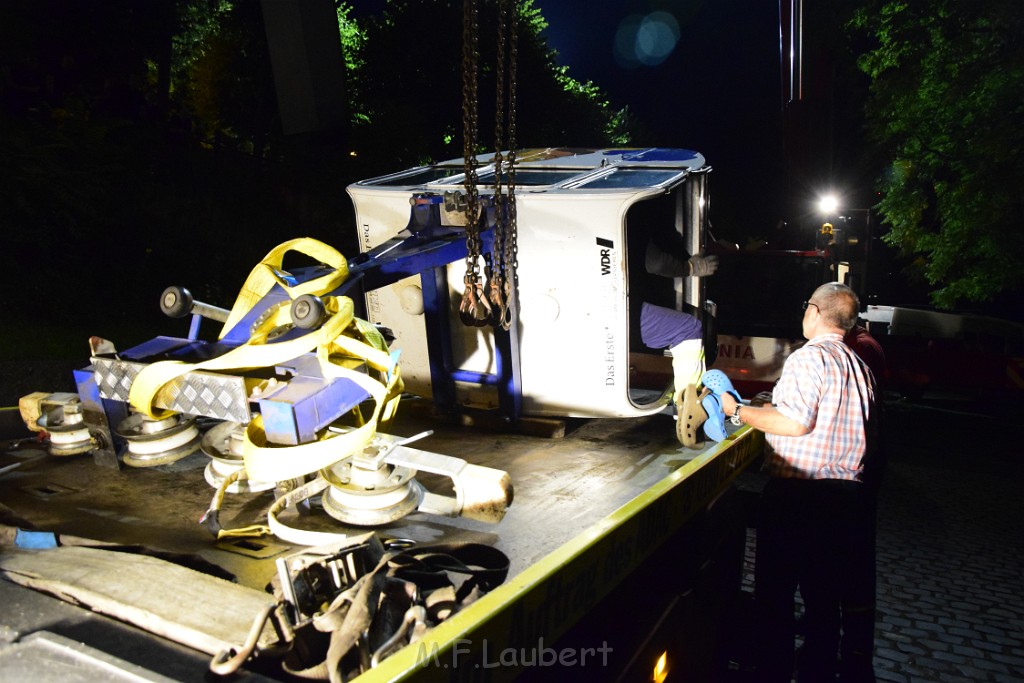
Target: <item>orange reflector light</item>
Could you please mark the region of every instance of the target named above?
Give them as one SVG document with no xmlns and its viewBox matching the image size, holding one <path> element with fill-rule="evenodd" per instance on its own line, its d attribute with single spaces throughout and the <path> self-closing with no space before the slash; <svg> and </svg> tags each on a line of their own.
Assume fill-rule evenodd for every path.
<svg viewBox="0 0 1024 683">
<path fill-rule="evenodd" d="M 653 670 L 652 679 L 655 683 L 664 683 L 667 677 L 668 672 L 667 657 L 667 651 L 661 654 Z"/>
</svg>

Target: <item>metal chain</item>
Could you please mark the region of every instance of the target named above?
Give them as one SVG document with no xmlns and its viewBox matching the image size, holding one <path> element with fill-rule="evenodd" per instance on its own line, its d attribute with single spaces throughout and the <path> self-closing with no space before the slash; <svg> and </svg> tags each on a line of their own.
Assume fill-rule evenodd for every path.
<svg viewBox="0 0 1024 683">
<path fill-rule="evenodd" d="M 503 155 L 505 67 L 506 57 L 506 17 L 508 13 L 508 0 L 500 0 L 497 4 L 497 16 L 495 86 L 496 97 L 494 138 L 495 142 L 494 167 L 495 171 L 494 190 L 495 225 L 493 234 L 492 261 L 487 273 L 488 277 L 487 290 L 492 309 L 491 325 L 500 325 L 506 315 L 507 305 L 504 293 L 506 289 L 505 242 L 507 234 L 507 202 L 502 192 Z"/>
<path fill-rule="evenodd" d="M 479 199 L 476 148 L 478 128 L 478 14 L 476 0 L 464 0 L 463 51 L 463 99 L 464 183 L 466 197 L 467 245 L 465 288 L 460 308 L 460 317 L 465 325 L 481 326 L 489 323 L 509 330 L 512 318 L 510 306 L 518 291 L 517 234 L 517 217 L 515 191 L 516 102 L 519 10 L 517 0 L 498 0 L 497 61 L 495 72 L 496 86 L 494 180 L 495 225 L 492 252 L 483 256 L 486 287 L 481 285 L 479 271 L 482 247 L 480 235 L 486 217 Z M 506 87 L 508 107 L 507 147 L 503 139 L 505 119 Z M 508 192 L 502 191 L 503 173 L 508 180 Z M 508 150 L 507 158 L 503 156 L 503 148 Z"/>
<path fill-rule="evenodd" d="M 464 279 L 465 288 L 460 308 L 460 316 L 464 324 L 478 326 L 485 324 L 490 317 L 490 306 L 483 292 L 479 279 L 478 265 L 481 249 L 480 228 L 481 214 L 477 183 L 478 183 L 476 149 L 478 122 L 477 77 L 478 32 L 476 0 L 463 0 L 463 132 L 464 186 L 466 194 L 466 218 L 467 244 L 466 273 Z"/>
<path fill-rule="evenodd" d="M 518 290 L 517 234 L 516 178 L 515 174 L 516 150 L 517 64 L 518 56 L 518 26 L 519 10 L 517 0 L 510 0 L 512 7 L 509 30 L 510 37 L 508 103 L 508 187 L 507 210 L 507 229 L 504 238 L 504 306 L 501 312 L 501 325 L 506 331 L 510 328 L 512 321 L 512 307 L 517 302 Z"/>
</svg>

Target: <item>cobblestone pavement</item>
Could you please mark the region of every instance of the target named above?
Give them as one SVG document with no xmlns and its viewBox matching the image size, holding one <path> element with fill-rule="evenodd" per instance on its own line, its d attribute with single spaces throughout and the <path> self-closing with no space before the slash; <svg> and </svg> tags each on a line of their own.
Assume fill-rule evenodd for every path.
<svg viewBox="0 0 1024 683">
<path fill-rule="evenodd" d="M 1023 421 L 1022 406 L 1000 406 L 1001 415 L 982 415 L 960 404 L 896 402 L 887 406 L 887 449 L 889 461 L 879 500 L 878 551 L 878 616 L 876 630 L 875 670 L 878 681 L 898 683 L 929 683 L 971 681 L 1008 683 L 1024 681 L 1024 443 L 1014 428 Z M 749 531 L 743 596 L 752 596 L 755 534 Z M 742 663 L 730 680 L 756 680 L 742 675 Z M 745 485 L 757 486 L 756 477 Z M 757 637 L 747 631 L 742 638 Z"/>
<path fill-rule="evenodd" d="M 941 681 L 1023 681 L 1024 677 L 1024 502 L 1024 446 L 1014 427 L 1020 425 L 1022 413 L 1000 416 L 980 416 L 969 411 L 942 410 L 894 404 L 888 408 L 890 461 L 880 498 L 878 541 L 879 620 L 876 644 L 876 673 L 879 680 L 906 683 Z"/>
</svg>

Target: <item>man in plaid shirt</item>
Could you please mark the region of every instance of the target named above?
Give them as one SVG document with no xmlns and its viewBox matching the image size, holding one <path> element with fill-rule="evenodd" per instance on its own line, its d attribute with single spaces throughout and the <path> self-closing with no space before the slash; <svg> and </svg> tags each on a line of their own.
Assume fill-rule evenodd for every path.
<svg viewBox="0 0 1024 683">
<path fill-rule="evenodd" d="M 722 393 L 723 410 L 737 423 L 746 423 L 765 433 L 768 446 L 764 467 L 770 478 L 762 494 L 755 568 L 755 599 L 762 623 L 759 681 L 791 681 L 795 637 L 794 598 L 798 584 L 804 604 L 806 632 L 798 669 L 798 681 L 834 681 L 838 672 L 842 681 L 875 681 L 872 665 L 875 577 L 874 560 L 875 488 L 865 484 L 865 470 L 871 471 L 877 436 L 876 380 L 866 365 L 842 340 L 856 322 L 860 302 L 849 286 L 831 282 L 817 289 L 804 305 L 803 334 L 809 341 L 787 359 L 769 405 L 755 407 L 738 403 L 729 393 Z"/>
</svg>

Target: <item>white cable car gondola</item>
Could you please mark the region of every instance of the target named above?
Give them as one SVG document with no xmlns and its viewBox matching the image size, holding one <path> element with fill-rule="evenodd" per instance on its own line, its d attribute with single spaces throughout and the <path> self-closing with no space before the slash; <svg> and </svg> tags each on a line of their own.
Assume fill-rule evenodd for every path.
<svg viewBox="0 0 1024 683">
<path fill-rule="evenodd" d="M 683 236 L 689 254 L 699 253 L 705 240 L 708 207 L 707 172 L 711 170 L 700 153 L 682 149 L 581 149 L 552 148 L 521 151 L 515 166 L 517 230 L 518 319 L 511 332 L 517 343 L 521 406 L 523 415 L 578 417 L 625 417 L 645 415 L 663 410 L 671 383 L 668 360 L 661 350 L 642 348 L 638 332 L 639 291 L 654 292 L 677 308 L 705 317 L 704 295 L 699 278 L 667 278 L 649 275 L 629 247 L 654 222 L 670 225 Z M 409 223 L 410 207 L 423 194 L 457 193 L 465 181 L 462 158 L 354 183 L 347 188 L 354 205 L 361 250 L 366 253 L 394 236 Z M 406 390 L 425 397 L 435 394 L 424 314 L 428 308 L 420 278 L 411 277 L 366 293 L 367 318 L 391 328 L 397 338 Z M 465 326 L 460 322 L 458 306 L 467 264 L 457 261 L 446 265 L 452 366 L 484 375 L 496 373 L 498 358 L 493 328 Z M 455 381 L 456 402 L 469 407 L 497 408 L 498 398 L 494 385 Z M 494 155 L 480 157 L 479 191 L 482 198 L 494 193 Z"/>
</svg>

